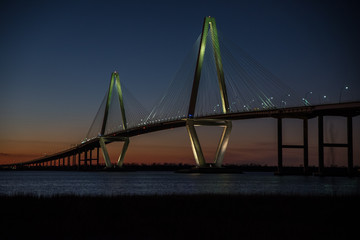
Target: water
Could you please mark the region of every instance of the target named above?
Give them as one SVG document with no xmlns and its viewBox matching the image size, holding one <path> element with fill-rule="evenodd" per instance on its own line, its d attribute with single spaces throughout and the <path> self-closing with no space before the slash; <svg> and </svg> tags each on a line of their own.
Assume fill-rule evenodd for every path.
<svg viewBox="0 0 360 240">
<path fill-rule="evenodd" d="M 275 176 L 271 173 L 218 174 L 178 174 L 171 172 L 83 172 L 49 171 L 0 171 L 0 195 L 31 194 L 41 196 L 47 196 L 63 194 L 90 195 L 147 195 L 156 194 L 160 195 L 173 194 L 201 194 L 205 193 L 228 194 L 288 194 L 311 195 L 360 195 L 360 178 L 333 177 L 293 176 Z"/>
</svg>

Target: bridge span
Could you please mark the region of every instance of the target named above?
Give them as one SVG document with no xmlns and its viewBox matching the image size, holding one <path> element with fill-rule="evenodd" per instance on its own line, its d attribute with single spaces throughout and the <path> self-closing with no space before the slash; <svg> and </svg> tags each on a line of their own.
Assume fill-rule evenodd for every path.
<svg viewBox="0 0 360 240">
<path fill-rule="evenodd" d="M 189 121 L 202 123 L 206 122 L 210 125 L 216 125 L 220 122 L 227 121 L 260 118 L 274 118 L 278 119 L 278 133 L 277 137 L 278 147 L 278 169 L 280 173 L 282 169 L 282 148 L 304 148 L 304 170 L 306 173 L 308 166 L 308 137 L 307 120 L 313 118 L 318 118 L 318 130 L 319 140 L 318 144 L 319 156 L 319 172 L 324 171 L 324 162 L 323 149 L 326 147 L 343 147 L 348 148 L 348 167 L 350 172 L 353 167 L 353 163 L 352 122 L 352 118 L 360 115 L 360 102 L 350 102 L 348 103 L 343 103 L 322 105 L 295 107 L 279 109 L 259 110 L 248 112 L 240 112 L 215 115 L 211 116 L 211 118 L 205 117 L 195 119 L 191 118 L 149 124 L 120 131 L 90 139 L 78 145 L 63 151 L 36 159 L 20 163 L 2 165 L 3 168 L 21 168 L 25 166 L 76 166 L 79 168 L 83 166 L 99 165 L 99 149 L 101 149 L 101 138 L 106 144 L 116 141 L 124 141 L 129 138 L 140 135 L 180 127 L 185 127 Z M 339 116 L 347 118 L 347 143 L 324 143 L 323 138 L 323 116 Z M 301 119 L 304 121 L 303 128 L 303 145 L 282 145 L 282 119 L 289 118 Z"/>
</svg>

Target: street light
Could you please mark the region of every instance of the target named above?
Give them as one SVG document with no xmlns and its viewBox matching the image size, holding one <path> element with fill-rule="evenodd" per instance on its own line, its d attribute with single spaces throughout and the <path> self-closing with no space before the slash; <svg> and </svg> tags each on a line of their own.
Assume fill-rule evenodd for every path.
<svg viewBox="0 0 360 240">
<path fill-rule="evenodd" d="M 346 86 L 345 87 L 341 89 L 339 99 L 339 104 L 341 102 L 342 94 L 344 90 L 349 90 L 349 88 L 350 87 Z"/>
<path fill-rule="evenodd" d="M 288 98 L 292 95 L 289 93 L 288 94 L 281 96 L 280 101 L 281 99 L 280 104 L 280 108 L 284 107 L 285 109 L 288 101 L 290 102 L 290 98 Z"/>
<path fill-rule="evenodd" d="M 322 102 L 320 103 L 324 104 L 327 98 L 327 96 L 325 94 L 322 98 Z"/>
</svg>

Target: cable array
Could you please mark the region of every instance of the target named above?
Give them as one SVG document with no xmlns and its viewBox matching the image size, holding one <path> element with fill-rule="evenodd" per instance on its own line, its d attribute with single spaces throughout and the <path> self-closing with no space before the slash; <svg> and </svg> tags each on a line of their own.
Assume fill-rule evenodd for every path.
<svg viewBox="0 0 360 240">
<path fill-rule="evenodd" d="M 168 121 L 177 120 L 187 117 L 190 99 L 191 92 L 196 64 L 198 51 L 200 42 L 200 36 L 199 36 L 193 46 L 192 49 L 186 57 L 178 71 L 176 73 L 165 93 L 158 103 L 154 106 L 149 115 L 146 119 L 146 124 L 151 124 Z"/>
<path fill-rule="evenodd" d="M 298 96 L 295 91 L 285 84 L 242 49 L 232 42 L 219 34 L 220 48 L 222 52 L 222 57 L 225 79 L 228 91 L 229 103 L 231 112 L 251 111 L 263 109 L 282 108 L 298 106 L 301 106 L 305 104 L 303 99 Z"/>
<path fill-rule="evenodd" d="M 125 112 L 126 118 L 126 127 L 129 128 L 137 127 L 143 125 L 144 125 L 146 118 L 149 114 L 148 110 L 140 104 L 140 103 L 126 87 L 122 83 L 122 89 L 124 105 Z M 124 129 L 123 122 L 120 105 L 119 97 L 116 91 L 114 83 L 114 88 L 112 94 L 108 111 L 108 115 L 104 134 L 107 135 Z M 97 137 L 101 135 L 101 130 L 104 119 L 104 115 L 106 106 L 106 102 L 109 90 L 107 91 L 91 126 L 86 137 L 86 141 L 87 140 Z"/>
<path fill-rule="evenodd" d="M 210 31 L 206 37 L 206 45 L 198 91 L 194 117 L 201 117 L 222 114 L 223 110 L 221 104 L 221 99 L 218 76 L 218 72 L 215 60 L 214 48 L 220 49 L 220 53 L 229 105 L 228 111 L 233 113 L 238 112 L 254 111 L 266 109 L 284 108 L 304 105 L 304 99 L 299 98 L 295 92 L 238 46 L 224 37 L 219 32 L 219 43 L 214 43 Z M 200 41 L 201 35 L 200 35 L 173 78 L 165 93 L 159 101 L 149 113 L 136 99 L 122 83 L 125 113 L 127 122 L 125 127 L 130 128 L 178 120 L 187 117 L 199 50 Z M 112 94 L 107 122 L 105 132 L 107 134 L 123 130 L 123 121 L 121 116 L 120 103 L 117 94 Z M 100 135 L 106 103 L 106 94 L 87 135 L 87 139 L 91 139 Z"/>
</svg>

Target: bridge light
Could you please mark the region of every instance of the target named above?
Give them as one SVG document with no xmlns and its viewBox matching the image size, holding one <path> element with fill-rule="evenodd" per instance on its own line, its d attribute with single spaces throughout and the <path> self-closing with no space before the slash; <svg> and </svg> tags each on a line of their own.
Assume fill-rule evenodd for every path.
<svg viewBox="0 0 360 240">
<path fill-rule="evenodd" d="M 344 88 L 347 90 L 350 88 L 347 86 Z"/>
</svg>

